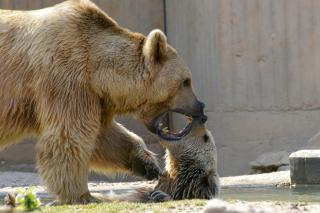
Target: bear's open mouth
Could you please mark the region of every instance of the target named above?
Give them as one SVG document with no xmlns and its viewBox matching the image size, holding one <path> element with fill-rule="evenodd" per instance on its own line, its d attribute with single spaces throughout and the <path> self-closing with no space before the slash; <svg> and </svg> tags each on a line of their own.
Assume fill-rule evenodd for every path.
<svg viewBox="0 0 320 213">
<path fill-rule="evenodd" d="M 180 130 L 176 132 L 172 130 L 170 130 L 168 126 L 163 122 L 163 118 L 170 112 L 165 112 L 156 118 L 153 123 L 154 129 L 156 130 L 156 134 L 162 139 L 168 141 L 175 141 L 180 140 L 184 137 L 189 134 L 192 129 L 193 123 L 194 120 L 192 116 L 186 115 L 188 114 L 178 112 L 179 114 L 184 116 L 185 117 L 187 122 L 183 129 Z"/>
</svg>

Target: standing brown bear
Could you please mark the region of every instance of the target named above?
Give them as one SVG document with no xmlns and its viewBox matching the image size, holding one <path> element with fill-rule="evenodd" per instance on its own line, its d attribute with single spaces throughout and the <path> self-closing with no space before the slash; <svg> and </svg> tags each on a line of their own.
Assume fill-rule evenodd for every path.
<svg viewBox="0 0 320 213">
<path fill-rule="evenodd" d="M 174 49 L 168 45 L 164 34 L 159 30 L 154 30 L 146 37 L 138 33 L 134 33 L 120 26 L 94 4 L 87 0 L 71 0 L 49 8 L 32 11 L 18 11 L 0 10 L 0 148 L 16 143 L 22 137 L 33 135 L 39 139 L 36 147 L 38 170 L 49 191 L 57 195 L 61 203 L 68 204 L 93 202 L 98 200 L 90 195 L 87 184 L 88 169 L 102 172 L 107 171 L 124 171 L 143 176 L 149 179 L 158 177 L 159 170 L 154 156 L 146 147 L 141 138 L 114 121 L 114 116 L 129 113 L 141 119 L 150 131 L 172 139 L 178 139 L 187 134 L 190 128 L 176 134 L 160 130 L 161 123 L 157 119 L 166 111 L 178 111 L 190 116 L 202 116 L 204 105 L 195 97 L 191 83 L 191 74 Z"/>
</svg>

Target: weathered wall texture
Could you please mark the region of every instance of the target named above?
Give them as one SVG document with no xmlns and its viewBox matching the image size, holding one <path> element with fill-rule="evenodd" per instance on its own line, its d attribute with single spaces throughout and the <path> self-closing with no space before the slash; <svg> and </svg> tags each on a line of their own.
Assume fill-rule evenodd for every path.
<svg viewBox="0 0 320 213">
<path fill-rule="evenodd" d="M 136 31 L 147 33 L 154 28 L 166 29 L 169 41 L 180 53 L 193 72 L 195 88 L 200 98 L 205 101 L 209 117 L 208 126 L 214 134 L 218 148 L 220 172 L 223 175 L 231 175 L 249 172 L 248 162 L 254 160 L 260 153 L 283 150 L 291 151 L 306 146 L 307 140 L 320 129 L 320 1 L 316 0 L 175 0 L 99 0 L 95 1 L 122 25 Z M 39 0 L 0 0 L 0 8 L 14 8 L 18 9 L 35 8 L 51 5 L 59 1 Z M 130 127 L 134 127 L 136 122 L 126 121 Z M 143 128 L 139 127 L 137 132 L 145 134 Z M 5 156 L 7 152 L 1 152 L 0 157 Z M 17 153 L 22 149 L 17 147 Z"/>
<path fill-rule="evenodd" d="M 210 117 L 208 125 L 213 132 L 218 146 L 219 164 L 222 175 L 230 175 L 244 173 L 249 170 L 247 162 L 255 159 L 259 154 L 271 151 L 286 150 L 290 151 L 306 145 L 308 139 L 320 129 L 320 6 L 320 1 L 314 0 L 198 0 L 167 0 L 166 5 L 167 32 L 169 40 L 178 50 L 192 70 L 194 79 L 194 84 L 198 93 L 207 105 L 207 112 Z"/>
</svg>

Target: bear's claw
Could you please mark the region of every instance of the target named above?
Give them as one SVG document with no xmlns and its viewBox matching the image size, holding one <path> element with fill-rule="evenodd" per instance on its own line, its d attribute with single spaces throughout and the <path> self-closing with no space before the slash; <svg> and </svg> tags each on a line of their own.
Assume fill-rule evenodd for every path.
<svg viewBox="0 0 320 213">
<path fill-rule="evenodd" d="M 55 206 L 69 204 L 78 204 L 82 205 L 83 204 L 96 203 L 100 203 L 103 201 L 98 198 L 94 196 L 93 196 L 88 192 L 84 194 L 77 199 L 72 201 L 67 201 L 55 200 L 46 204 L 46 206 Z"/>
<path fill-rule="evenodd" d="M 158 190 L 157 190 L 155 191 L 154 191 L 149 194 L 149 198 L 151 202 L 163 202 L 171 200 L 170 194 L 169 196 L 167 193 L 166 193 L 162 191 Z"/>
</svg>

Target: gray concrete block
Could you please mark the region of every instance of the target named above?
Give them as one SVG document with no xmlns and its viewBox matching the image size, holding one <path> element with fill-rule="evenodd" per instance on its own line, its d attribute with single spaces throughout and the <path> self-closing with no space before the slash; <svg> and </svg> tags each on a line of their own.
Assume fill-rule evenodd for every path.
<svg viewBox="0 0 320 213">
<path fill-rule="evenodd" d="M 312 185 L 316 184 L 319 185 L 320 183 L 320 150 L 301 150 L 291 154 L 289 157 L 290 165 L 290 169 L 291 183 L 294 185 Z"/>
</svg>

